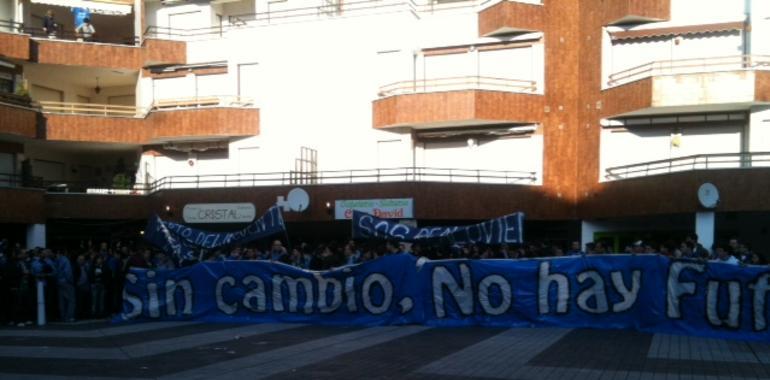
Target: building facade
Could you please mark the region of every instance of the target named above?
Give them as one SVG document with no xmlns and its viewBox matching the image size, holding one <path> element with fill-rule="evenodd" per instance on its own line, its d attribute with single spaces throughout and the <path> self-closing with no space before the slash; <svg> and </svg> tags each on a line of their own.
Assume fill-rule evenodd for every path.
<svg viewBox="0 0 770 380">
<path fill-rule="evenodd" d="M 335 219 L 334 205 L 339 200 L 412 198 L 414 219 L 421 224 L 481 220 L 520 210 L 527 214 L 527 239 L 588 240 L 603 238 L 618 246 L 641 236 L 661 240 L 664 233 L 706 232 L 705 241 L 737 235 L 759 248 L 770 249 L 770 203 L 765 190 L 770 183 L 770 40 L 762 37 L 770 26 L 770 4 L 760 0 L 168 0 L 104 0 L 100 1 L 8 0 L 0 4 L 0 212 L 0 221 L 11 236 L 25 236 L 29 246 L 96 231 L 113 232 L 124 222 L 129 235 L 153 212 L 181 221 L 183 206 L 193 203 L 252 203 L 262 211 L 297 186 L 309 193 L 309 207 L 301 212 L 286 212 L 286 220 L 316 233 L 342 234 L 350 227 Z M 720 202 L 714 209 L 702 207 L 696 193 L 707 181 L 720 190 Z M 88 37 L 75 32 L 78 13 L 87 8 L 97 33 Z M 42 29 L 48 10 L 53 11 L 56 31 Z"/>
</svg>

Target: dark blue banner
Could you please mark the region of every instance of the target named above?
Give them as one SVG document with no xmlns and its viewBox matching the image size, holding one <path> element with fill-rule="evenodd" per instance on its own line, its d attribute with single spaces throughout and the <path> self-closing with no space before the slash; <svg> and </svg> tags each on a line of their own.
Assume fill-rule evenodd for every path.
<svg viewBox="0 0 770 380">
<path fill-rule="evenodd" d="M 273 205 L 264 215 L 252 222 L 244 228 L 235 232 L 219 233 L 200 230 L 180 224 L 161 220 L 157 215 L 151 217 L 145 230 L 144 239 L 164 252 L 181 261 L 197 259 L 201 249 L 213 249 L 238 244 L 243 244 L 285 231 L 284 221 L 279 207 Z"/>
<path fill-rule="evenodd" d="M 768 326 L 768 297 L 770 293 L 770 268 L 754 266 L 744 267 L 718 263 L 675 261 L 656 255 L 595 256 L 521 260 L 460 260 L 430 261 L 403 254 L 385 257 L 371 262 L 324 272 L 306 271 L 278 263 L 259 261 L 232 261 L 205 263 L 174 271 L 132 270 L 126 279 L 123 320 L 191 320 L 233 322 L 304 322 L 330 324 L 382 325 L 419 323 L 437 326 L 477 325 L 506 327 L 537 326 L 612 328 L 749 340 L 770 341 Z"/>
<path fill-rule="evenodd" d="M 521 243 L 523 234 L 523 213 L 516 213 L 468 226 L 423 227 L 419 228 L 409 226 L 354 210 L 352 219 L 353 237 L 357 239 L 392 239 L 409 242 L 442 239 L 461 244 L 473 243 L 496 244 L 506 244 Z"/>
</svg>

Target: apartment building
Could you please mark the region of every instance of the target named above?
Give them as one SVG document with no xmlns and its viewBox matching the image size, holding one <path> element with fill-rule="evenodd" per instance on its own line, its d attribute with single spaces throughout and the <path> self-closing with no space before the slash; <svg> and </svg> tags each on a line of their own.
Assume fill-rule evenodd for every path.
<svg viewBox="0 0 770 380">
<path fill-rule="evenodd" d="M 144 0 L 6 0 L 0 3 L 0 217 L 6 232 L 35 246 L 107 232 L 119 238 L 136 233 L 153 212 L 181 222 L 187 204 L 250 203 L 262 211 L 298 187 L 310 197 L 307 210 L 287 209 L 286 218 L 299 231 L 344 236 L 350 227 L 334 210 L 337 201 L 367 199 L 411 199 L 410 218 L 421 224 L 478 220 L 522 210 L 526 215 L 528 240 L 608 239 L 618 246 L 630 239 L 699 230 L 707 241 L 737 235 L 756 246 L 770 249 L 770 204 L 764 190 L 770 183 L 770 112 L 766 111 L 770 94 L 770 41 L 763 37 L 770 26 L 770 2 L 756 0 Z M 721 194 L 716 208 L 700 204 L 697 192 L 703 183 L 713 183 Z M 75 33 L 75 25 L 86 9 L 97 32 L 91 39 Z M 52 32 L 41 28 L 50 9 L 59 28 Z"/>
</svg>

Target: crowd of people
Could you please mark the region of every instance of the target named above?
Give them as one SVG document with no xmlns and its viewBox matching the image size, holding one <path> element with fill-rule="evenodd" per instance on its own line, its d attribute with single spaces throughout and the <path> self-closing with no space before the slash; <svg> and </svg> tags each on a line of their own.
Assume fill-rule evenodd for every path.
<svg viewBox="0 0 770 380">
<path fill-rule="evenodd" d="M 80 319 L 104 318 L 120 312 L 122 305 L 122 291 L 125 275 L 130 268 L 139 268 L 160 270 L 177 268 L 179 264 L 166 254 L 136 244 L 102 243 L 97 246 L 88 243 L 78 250 L 24 249 L 18 245 L 10 247 L 6 240 L 0 243 L 0 306 L 0 323 L 21 326 L 31 325 L 35 319 L 37 281 L 45 283 L 45 300 L 47 319 L 70 322 Z M 218 261 L 260 260 L 283 263 L 307 270 L 323 270 L 362 263 L 387 255 L 406 253 L 435 260 L 446 259 L 511 259 L 610 254 L 618 251 L 606 241 L 589 242 L 583 248 L 577 240 L 566 246 L 539 243 L 516 245 L 461 245 L 449 243 L 427 244 L 412 244 L 395 241 L 353 241 L 319 244 L 297 243 L 286 246 L 280 239 L 261 245 L 238 246 L 227 249 L 201 253 L 198 261 L 210 262 Z M 737 239 L 731 239 L 725 244 L 715 244 L 711 251 L 699 244 L 697 235 L 691 234 L 681 241 L 670 241 L 658 244 L 650 242 L 637 241 L 625 247 L 622 253 L 633 254 L 659 254 L 673 258 L 708 260 L 738 265 L 765 265 L 765 259 Z M 190 262 L 181 265 L 195 264 Z"/>
</svg>

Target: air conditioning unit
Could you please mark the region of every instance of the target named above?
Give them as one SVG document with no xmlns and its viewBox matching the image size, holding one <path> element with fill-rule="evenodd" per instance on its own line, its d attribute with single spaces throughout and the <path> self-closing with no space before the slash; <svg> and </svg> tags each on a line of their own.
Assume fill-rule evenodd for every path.
<svg viewBox="0 0 770 380">
<path fill-rule="evenodd" d="M 187 0 L 161 0 L 161 4 L 165 6 L 170 5 L 177 5 L 181 4 L 186 3 L 189 1 Z"/>
</svg>

